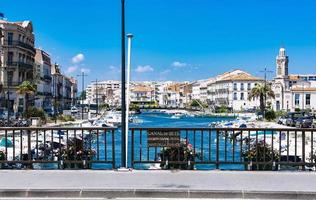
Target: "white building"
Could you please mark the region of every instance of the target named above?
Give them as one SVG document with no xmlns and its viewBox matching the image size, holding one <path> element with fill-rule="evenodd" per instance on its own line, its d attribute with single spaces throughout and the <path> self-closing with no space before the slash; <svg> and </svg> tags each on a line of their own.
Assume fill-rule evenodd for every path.
<svg viewBox="0 0 316 200">
<path fill-rule="evenodd" d="M 155 102 L 155 93 L 154 89 L 150 86 L 146 85 L 135 85 L 132 89 L 131 87 L 130 98 L 130 102 L 135 103 L 141 103 L 145 104 L 147 103 L 151 103 Z"/>
<path fill-rule="evenodd" d="M 233 70 L 233 71 L 225 73 L 216 77 L 215 81 L 209 83 L 207 87 L 208 92 L 208 96 L 207 100 L 209 105 L 214 108 L 216 107 L 225 106 L 230 108 L 235 111 L 239 111 L 247 109 L 251 109 L 255 108 L 259 106 L 259 100 L 249 101 L 248 99 L 248 95 L 252 88 L 257 84 L 261 84 L 265 81 L 260 78 L 255 77 L 248 73 L 241 70 Z"/>
<path fill-rule="evenodd" d="M 276 76 L 272 82 L 272 86 L 276 96 L 273 102 L 273 108 L 276 110 L 280 110 L 293 111 L 296 109 L 307 109 L 316 110 L 316 75 L 311 74 L 307 75 L 295 74 L 289 74 L 289 66 L 288 68 L 289 59 L 284 48 L 280 48 L 278 56 L 276 58 Z"/>
<path fill-rule="evenodd" d="M 88 104 L 96 104 L 97 102 L 100 104 L 104 104 L 104 103 L 108 104 L 112 106 L 116 106 L 120 104 L 121 90 L 121 86 L 120 81 L 113 80 L 109 80 L 107 81 L 102 81 L 94 82 L 88 85 L 86 89 L 86 99 L 85 103 Z"/>
</svg>

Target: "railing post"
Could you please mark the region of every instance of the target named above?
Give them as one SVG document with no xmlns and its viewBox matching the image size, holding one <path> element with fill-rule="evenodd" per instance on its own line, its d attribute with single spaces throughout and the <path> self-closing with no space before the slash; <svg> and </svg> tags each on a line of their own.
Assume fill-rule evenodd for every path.
<svg viewBox="0 0 316 200">
<path fill-rule="evenodd" d="M 32 162 L 31 164 L 32 160 L 32 156 L 31 145 L 31 130 L 27 130 L 27 134 L 28 146 L 28 162 L 27 167 L 28 169 L 32 169 Z"/>
<path fill-rule="evenodd" d="M 219 154 L 220 156 L 219 151 L 219 132 L 220 131 L 216 130 L 216 169 L 219 169 Z"/>
<path fill-rule="evenodd" d="M 132 129 L 131 136 L 131 167 L 133 170 L 134 166 L 134 129 Z"/>
<path fill-rule="evenodd" d="M 305 164 L 306 166 L 305 159 L 305 131 L 302 131 L 302 161 L 303 167 L 302 165 L 302 170 L 305 171 Z"/>
</svg>

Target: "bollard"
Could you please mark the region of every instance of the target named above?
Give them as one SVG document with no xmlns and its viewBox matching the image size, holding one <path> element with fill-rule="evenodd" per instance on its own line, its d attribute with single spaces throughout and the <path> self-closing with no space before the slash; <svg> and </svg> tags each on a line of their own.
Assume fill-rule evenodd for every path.
<svg viewBox="0 0 316 200">
<path fill-rule="evenodd" d="M 248 165 L 248 171 L 251 171 L 252 169 L 252 164 L 253 166 L 252 161 L 250 161 L 250 163 Z"/>
</svg>

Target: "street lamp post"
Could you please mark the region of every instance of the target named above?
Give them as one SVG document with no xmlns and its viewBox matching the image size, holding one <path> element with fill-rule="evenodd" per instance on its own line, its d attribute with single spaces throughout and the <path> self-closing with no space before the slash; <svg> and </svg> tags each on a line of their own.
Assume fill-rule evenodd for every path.
<svg viewBox="0 0 316 200">
<path fill-rule="evenodd" d="M 126 90 L 125 69 L 125 0 L 121 0 L 121 122 L 122 120 L 121 127 L 121 137 L 122 146 L 121 153 L 122 151 L 121 162 L 121 167 L 123 168 L 127 168 L 126 159 L 126 150 L 125 152 L 126 146 L 126 119 L 126 93 L 125 88 Z"/>
<path fill-rule="evenodd" d="M 76 76 L 82 77 L 82 86 L 81 101 L 81 117 L 82 121 L 84 117 L 83 110 L 83 102 L 84 98 L 83 94 L 84 90 L 84 77 L 87 76 L 84 72 L 83 69 L 80 75 L 78 75 Z"/>
</svg>

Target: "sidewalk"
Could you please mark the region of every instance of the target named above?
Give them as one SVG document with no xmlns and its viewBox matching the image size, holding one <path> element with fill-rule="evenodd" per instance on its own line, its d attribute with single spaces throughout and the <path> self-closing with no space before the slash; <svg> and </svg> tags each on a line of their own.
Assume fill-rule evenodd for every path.
<svg viewBox="0 0 316 200">
<path fill-rule="evenodd" d="M 94 198 L 98 197 L 107 198 L 122 198 L 126 197 L 143 198 L 149 197 L 164 198 L 236 198 L 295 199 L 316 199 L 316 173 L 312 172 L 249 172 L 227 171 L 136 171 L 128 172 L 106 171 L 89 171 L 91 170 L 70 171 L 66 170 L 62 171 L 26 171 L 0 170 L 0 197 L 87 197 Z"/>
</svg>

